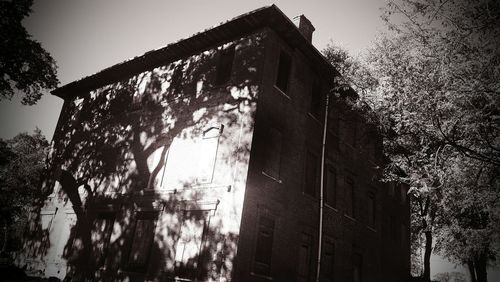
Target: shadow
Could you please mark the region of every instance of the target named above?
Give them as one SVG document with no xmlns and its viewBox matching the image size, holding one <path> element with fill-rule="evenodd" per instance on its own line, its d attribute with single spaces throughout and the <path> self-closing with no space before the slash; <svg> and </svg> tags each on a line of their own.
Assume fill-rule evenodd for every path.
<svg viewBox="0 0 500 282">
<path fill-rule="evenodd" d="M 231 280 L 232 264 L 238 242 L 239 223 L 243 201 L 256 101 L 261 79 L 259 70 L 263 64 L 263 35 L 258 33 L 133 76 L 105 86 L 73 100 L 66 100 L 54 138 L 53 148 L 48 163 L 47 176 L 43 183 L 44 199 L 33 216 L 25 234 L 25 251 L 19 264 L 27 266 L 32 273 L 55 276 L 68 281 L 106 281 L 110 280 L 139 281 L 158 279 L 166 281 L 190 281 Z M 230 65 L 226 56 L 234 56 Z"/>
</svg>

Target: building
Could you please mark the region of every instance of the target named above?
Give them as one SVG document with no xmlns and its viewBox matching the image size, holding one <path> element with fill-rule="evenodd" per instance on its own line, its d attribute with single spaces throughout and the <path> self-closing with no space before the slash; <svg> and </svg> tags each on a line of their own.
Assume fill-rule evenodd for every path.
<svg viewBox="0 0 500 282">
<path fill-rule="evenodd" d="M 248 13 L 188 38 L 114 66 L 53 91 L 64 103 L 54 136 L 49 175 L 42 186 L 49 196 L 41 210 L 34 218 L 26 236 L 25 253 L 17 260 L 35 274 L 60 278 L 123 281 L 313 281 L 316 277 L 319 240 L 321 171 L 324 172 L 324 196 L 321 268 L 321 281 L 405 281 L 409 275 L 409 211 L 405 188 L 378 182 L 384 162 L 378 133 L 339 98 L 331 97 L 325 119 L 326 98 L 338 73 L 310 43 L 314 27 L 304 16 L 296 17 L 297 26 L 273 5 Z M 323 132 L 327 132 L 325 152 L 322 145 Z M 344 95 L 357 96 L 351 89 Z"/>
</svg>

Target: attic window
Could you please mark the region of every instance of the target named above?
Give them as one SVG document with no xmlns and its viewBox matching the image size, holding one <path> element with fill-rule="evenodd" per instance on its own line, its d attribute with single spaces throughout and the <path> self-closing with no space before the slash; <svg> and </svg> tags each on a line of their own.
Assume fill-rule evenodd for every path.
<svg viewBox="0 0 500 282">
<path fill-rule="evenodd" d="M 229 47 L 224 49 L 219 52 L 219 56 L 217 66 L 216 80 L 215 81 L 216 85 L 220 85 L 225 83 L 229 80 L 231 76 L 232 68 L 235 52 L 235 46 L 233 45 Z"/>
<path fill-rule="evenodd" d="M 281 50 L 279 60 L 278 73 L 276 81 L 276 85 L 283 93 L 287 92 L 289 76 L 291 67 L 291 57 L 285 51 Z"/>
</svg>

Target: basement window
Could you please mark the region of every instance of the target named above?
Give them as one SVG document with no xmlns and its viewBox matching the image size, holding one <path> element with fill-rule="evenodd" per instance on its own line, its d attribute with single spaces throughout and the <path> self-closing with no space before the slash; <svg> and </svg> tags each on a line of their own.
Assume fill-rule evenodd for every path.
<svg viewBox="0 0 500 282">
<path fill-rule="evenodd" d="M 291 67 L 291 57 L 285 51 L 281 50 L 279 59 L 278 72 L 277 76 L 276 83 L 277 88 L 281 90 L 284 94 L 287 92 L 290 73 Z"/>
</svg>

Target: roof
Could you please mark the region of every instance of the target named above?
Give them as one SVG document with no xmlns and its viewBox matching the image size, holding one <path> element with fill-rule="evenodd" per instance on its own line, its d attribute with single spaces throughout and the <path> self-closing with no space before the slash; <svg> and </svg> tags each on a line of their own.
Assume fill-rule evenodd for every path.
<svg viewBox="0 0 500 282">
<path fill-rule="evenodd" d="M 337 71 L 309 41 L 302 35 L 296 26 L 275 4 L 260 8 L 232 19 L 217 26 L 198 33 L 186 39 L 183 39 L 159 49 L 147 52 L 142 55 L 112 66 L 101 71 L 53 90 L 52 94 L 65 99 L 69 99 L 126 78 L 168 63 L 194 54 L 212 47 L 221 43 L 226 42 L 250 33 L 262 28 L 267 27 L 273 30 L 289 44 L 298 49 L 310 60 L 311 64 L 321 76 L 332 77 L 338 75 Z"/>
</svg>

